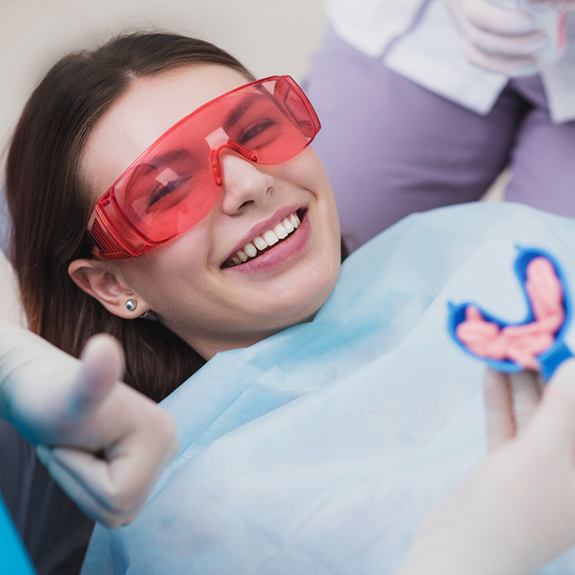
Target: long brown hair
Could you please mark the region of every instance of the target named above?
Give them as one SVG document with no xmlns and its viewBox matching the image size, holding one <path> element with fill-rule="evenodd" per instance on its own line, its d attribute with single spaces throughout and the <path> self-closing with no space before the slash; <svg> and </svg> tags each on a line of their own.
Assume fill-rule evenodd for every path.
<svg viewBox="0 0 575 575">
<path fill-rule="evenodd" d="M 17 274 L 23 305 L 31 329 L 70 354 L 78 356 L 89 336 L 105 331 L 120 339 L 126 355 L 126 382 L 156 400 L 160 400 L 203 365 L 204 360 L 182 340 L 158 321 L 124 320 L 107 312 L 101 304 L 78 288 L 66 273 L 69 263 L 77 258 L 90 257 L 91 245 L 86 230 L 91 207 L 79 176 L 80 157 L 87 138 L 96 122 L 137 77 L 153 75 L 178 66 L 200 63 L 214 63 L 235 69 L 251 80 L 251 74 L 231 55 L 207 42 L 178 35 L 161 33 L 136 33 L 115 38 L 98 49 L 71 54 L 54 65 L 32 94 L 17 125 L 9 150 L 6 167 L 6 192 L 12 219 L 11 258 Z"/>
</svg>

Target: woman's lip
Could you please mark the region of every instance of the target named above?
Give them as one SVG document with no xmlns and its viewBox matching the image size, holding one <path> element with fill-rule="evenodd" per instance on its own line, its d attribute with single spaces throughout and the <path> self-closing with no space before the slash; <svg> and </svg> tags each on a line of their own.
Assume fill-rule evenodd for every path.
<svg viewBox="0 0 575 575">
<path fill-rule="evenodd" d="M 281 208 L 275 211 L 271 217 L 253 226 L 236 245 L 224 261 L 225 262 L 236 256 L 237 252 L 242 249 L 246 244 L 250 242 L 256 237 L 271 229 L 286 217 L 305 207 L 301 205 L 293 205 Z"/>
<path fill-rule="evenodd" d="M 307 212 L 299 227 L 289 236 L 275 245 L 268 251 L 262 253 L 256 257 L 241 264 L 224 269 L 225 272 L 242 273 L 263 273 L 273 271 L 295 256 L 300 253 L 307 244 L 311 234 L 311 227 Z"/>
</svg>

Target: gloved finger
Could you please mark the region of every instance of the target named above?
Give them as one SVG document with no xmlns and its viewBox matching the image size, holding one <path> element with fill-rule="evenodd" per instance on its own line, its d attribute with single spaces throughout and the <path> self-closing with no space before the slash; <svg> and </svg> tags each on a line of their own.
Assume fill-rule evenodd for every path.
<svg viewBox="0 0 575 575">
<path fill-rule="evenodd" d="M 154 405 L 153 423 L 148 430 L 132 436 L 127 440 L 116 444 L 112 449 L 108 450 L 109 464 L 109 476 L 118 493 L 125 494 L 127 499 L 122 502 L 122 506 L 129 509 L 139 504 L 141 498 L 145 497 L 160 472 L 176 451 L 177 445 L 175 425 L 172 418 L 169 414 Z"/>
<path fill-rule="evenodd" d="M 542 395 L 542 385 L 537 375 L 533 372 L 523 372 L 511 374 L 509 378 L 513 407 L 514 426 L 516 434 L 521 433 L 532 419 L 539 406 Z"/>
<path fill-rule="evenodd" d="M 487 369 L 484 376 L 483 388 L 485 411 L 488 450 L 493 451 L 506 443 L 514 437 L 515 431 L 511 387 L 508 375 L 491 369 Z"/>
<path fill-rule="evenodd" d="M 109 527 L 124 525 L 134 518 L 139 510 L 139 506 L 131 501 L 125 494 L 115 493 L 108 477 L 108 463 L 104 460 L 98 459 L 92 454 L 71 448 L 62 448 L 50 449 L 40 445 L 37 449 L 38 456 L 53 478 L 67 494 L 82 510 L 90 518 Z M 133 505 L 127 505 L 128 498 Z"/>
<path fill-rule="evenodd" d="M 487 0 L 462 0 L 462 11 L 465 18 L 476 27 L 491 33 L 510 36 L 527 34 L 536 30 L 536 25 L 535 21 L 530 14 L 499 6 Z"/>
<path fill-rule="evenodd" d="M 496 34 L 490 31 L 486 31 L 469 23 L 463 23 L 466 40 L 478 50 L 490 56 L 501 56 L 507 58 L 511 58 L 534 57 L 548 45 L 549 41 L 546 35 L 542 32 L 536 31 L 525 34 L 512 36 Z"/>
<path fill-rule="evenodd" d="M 137 511 L 144 502 L 158 474 L 175 451 L 176 447 L 175 427 L 171 416 L 153 404 L 153 410 L 148 415 L 147 420 L 150 424 L 147 428 L 139 425 L 139 432 L 117 440 L 113 446 L 106 450 L 106 459 L 97 458 L 90 452 L 68 448 L 55 448 L 50 451 L 51 461 L 58 464 L 59 478 L 65 476 L 69 482 L 73 480 L 76 487 L 81 485 L 81 491 L 89 494 L 91 501 L 98 506 L 100 517 L 104 514 L 108 519 L 121 520 Z"/>
<path fill-rule="evenodd" d="M 124 368 L 124 356 L 119 342 L 109 335 L 99 334 L 89 339 L 84 348 L 81 355 L 81 366 L 76 380 L 77 384 L 75 391 L 70 401 L 70 405 L 76 413 L 80 413 L 95 405 L 99 404 L 108 394 L 116 383 L 122 379 Z"/>
<path fill-rule="evenodd" d="M 470 43 L 466 42 L 464 48 L 467 59 L 473 64 L 483 69 L 502 74 L 509 77 L 517 77 L 531 75 L 537 73 L 537 62 L 535 58 L 531 57 L 508 57 L 490 55 L 478 49 Z"/>
</svg>

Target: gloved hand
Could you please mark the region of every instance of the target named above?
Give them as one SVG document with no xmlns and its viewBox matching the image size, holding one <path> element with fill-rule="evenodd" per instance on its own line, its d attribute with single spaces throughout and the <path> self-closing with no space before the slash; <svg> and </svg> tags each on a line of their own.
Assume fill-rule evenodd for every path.
<svg viewBox="0 0 575 575">
<path fill-rule="evenodd" d="M 512 77 L 537 73 L 537 56 L 547 45 L 549 40 L 543 32 L 537 29 L 535 21 L 528 12 L 499 6 L 488 0 L 444 0 L 453 17 L 462 35 L 465 55 L 470 62 L 485 69 Z"/>
<path fill-rule="evenodd" d="M 0 417 L 7 418 L 29 441 L 45 445 L 38 448 L 38 454 L 54 478 L 88 516 L 108 526 L 122 525 L 132 520 L 143 504 L 159 472 L 176 449 L 175 428 L 171 417 L 152 401 L 120 382 L 123 371 L 123 355 L 119 344 L 108 335 L 95 336 L 87 344 L 79 361 L 26 330 L 3 324 L 0 328 Z"/>
<path fill-rule="evenodd" d="M 443 500 L 421 527 L 401 575 L 418 575 L 423 573 L 504 575 L 534 573 L 545 564 L 575 544 L 575 360 L 562 364 L 546 390 L 540 403 L 540 388 L 535 376 L 525 373 L 513 377 L 490 372 L 486 384 L 487 426 L 491 453 L 478 468 L 459 485 L 455 491 Z"/>
</svg>

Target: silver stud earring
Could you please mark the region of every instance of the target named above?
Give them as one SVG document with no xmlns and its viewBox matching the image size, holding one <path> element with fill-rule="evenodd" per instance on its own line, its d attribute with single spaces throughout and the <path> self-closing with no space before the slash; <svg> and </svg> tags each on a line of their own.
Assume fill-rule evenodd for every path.
<svg viewBox="0 0 575 575">
<path fill-rule="evenodd" d="M 130 298 L 126 301 L 125 305 L 126 309 L 131 312 L 135 311 L 137 307 L 137 300 L 133 299 L 134 298 Z"/>
</svg>

